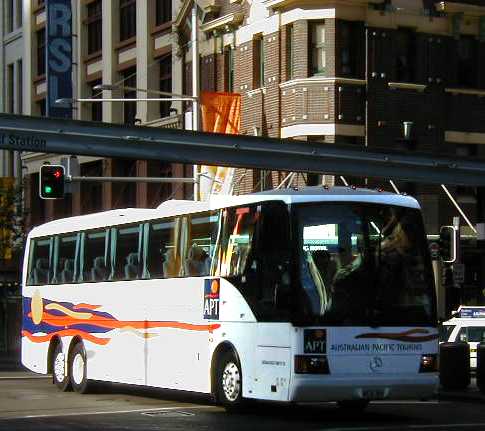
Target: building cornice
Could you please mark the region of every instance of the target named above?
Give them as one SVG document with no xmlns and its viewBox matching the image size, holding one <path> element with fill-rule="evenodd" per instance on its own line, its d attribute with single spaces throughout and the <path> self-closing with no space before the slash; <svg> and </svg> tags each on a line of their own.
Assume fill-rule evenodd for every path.
<svg viewBox="0 0 485 431">
<path fill-rule="evenodd" d="M 242 22 L 244 18 L 244 13 L 230 13 L 232 14 L 225 15 L 200 26 L 201 31 L 206 32 L 220 30 L 220 29 L 233 28 L 239 26 Z"/>
<path fill-rule="evenodd" d="M 445 92 L 448 93 L 454 94 L 469 95 L 473 95 L 482 97 L 485 96 L 485 90 L 475 89 L 452 88 L 451 88 L 445 88 Z"/>
<path fill-rule="evenodd" d="M 467 16 L 477 16 L 475 17 L 485 16 L 485 6 L 481 6 L 473 5 L 462 3 L 457 3 L 446 1 L 442 1 L 437 4 L 436 7 L 438 11 L 451 14 L 458 13 L 462 13 Z"/>
<path fill-rule="evenodd" d="M 425 90 L 427 86 L 422 84 L 409 83 L 399 82 L 389 82 L 388 84 L 389 88 L 396 89 L 405 89 L 410 90 L 423 91 Z"/>
<path fill-rule="evenodd" d="M 309 1 L 320 7 L 325 4 L 336 6 L 339 5 L 364 6 L 371 4 L 378 4 L 383 3 L 384 0 L 341 0 L 337 1 L 333 0 L 313 0 Z M 276 9 L 288 6 L 295 5 L 302 2 L 302 0 L 262 0 L 262 3 L 268 8 Z"/>
<path fill-rule="evenodd" d="M 291 87 L 295 85 L 299 85 L 322 84 L 342 84 L 362 86 L 366 85 L 366 80 L 354 79 L 350 78 L 334 77 L 324 77 L 326 78 L 318 77 L 312 77 L 310 78 L 293 79 L 280 84 L 280 88 L 284 88 Z"/>
</svg>

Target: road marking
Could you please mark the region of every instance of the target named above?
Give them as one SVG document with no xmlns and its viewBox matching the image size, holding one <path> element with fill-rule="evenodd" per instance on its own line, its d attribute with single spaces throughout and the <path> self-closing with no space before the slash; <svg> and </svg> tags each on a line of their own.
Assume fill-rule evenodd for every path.
<svg viewBox="0 0 485 431">
<path fill-rule="evenodd" d="M 172 407 L 152 408 L 137 409 L 121 410 L 105 411 L 89 412 L 77 412 L 67 413 L 53 414 L 25 415 L 12 417 L 0 418 L 0 422 L 5 421 L 15 420 L 22 419 L 33 419 L 40 418 L 59 417 L 82 416 L 96 415 L 119 414 L 134 413 L 138 413 L 156 411 L 160 411 L 183 410 L 192 409 L 190 410 L 203 409 L 208 409 L 216 407 L 214 406 L 170 406 Z"/>
<path fill-rule="evenodd" d="M 415 425 L 405 425 L 405 424 L 398 426 L 380 426 L 358 427 L 348 427 L 330 428 L 322 429 L 322 431 L 377 431 L 410 430 L 431 429 L 435 429 L 439 430 L 446 429 L 469 428 L 485 427 L 485 423 L 473 423 L 469 424 L 457 423 L 455 424 L 437 424 Z"/>
</svg>

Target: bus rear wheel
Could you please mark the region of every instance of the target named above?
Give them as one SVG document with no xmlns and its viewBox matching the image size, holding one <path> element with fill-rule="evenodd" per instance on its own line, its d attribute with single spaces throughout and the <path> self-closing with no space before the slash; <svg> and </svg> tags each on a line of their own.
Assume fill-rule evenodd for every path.
<svg viewBox="0 0 485 431">
<path fill-rule="evenodd" d="M 83 343 L 77 343 L 74 347 L 70 355 L 69 366 L 69 373 L 72 386 L 75 392 L 83 394 L 88 392 L 90 387 L 89 382 L 87 378 L 87 357 L 85 349 Z"/>
<path fill-rule="evenodd" d="M 63 352 L 61 342 L 58 342 L 54 350 L 52 366 L 53 381 L 57 388 L 63 392 L 71 390 L 71 386 L 69 373 L 66 372 L 66 363 L 65 356 Z"/>
<path fill-rule="evenodd" d="M 242 374 L 240 364 L 236 356 L 231 350 L 227 352 L 223 353 L 218 363 L 217 374 L 217 400 L 228 410 L 236 410 L 241 408 L 243 404 L 242 391 Z"/>
</svg>

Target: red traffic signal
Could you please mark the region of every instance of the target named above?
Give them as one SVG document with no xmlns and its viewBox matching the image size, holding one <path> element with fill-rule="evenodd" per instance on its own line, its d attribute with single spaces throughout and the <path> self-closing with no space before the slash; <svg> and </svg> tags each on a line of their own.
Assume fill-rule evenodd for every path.
<svg viewBox="0 0 485 431">
<path fill-rule="evenodd" d="M 41 199 L 60 199 L 64 197 L 65 173 L 63 165 L 43 165 L 40 170 L 39 189 L 39 194 Z"/>
</svg>

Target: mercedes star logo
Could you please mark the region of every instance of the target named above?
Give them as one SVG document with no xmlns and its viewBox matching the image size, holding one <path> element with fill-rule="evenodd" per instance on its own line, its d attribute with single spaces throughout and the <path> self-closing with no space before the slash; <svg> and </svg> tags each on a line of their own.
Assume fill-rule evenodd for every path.
<svg viewBox="0 0 485 431">
<path fill-rule="evenodd" d="M 379 372 L 383 365 L 383 362 L 381 358 L 379 357 L 375 357 L 370 360 L 369 366 L 372 372 Z"/>
</svg>

